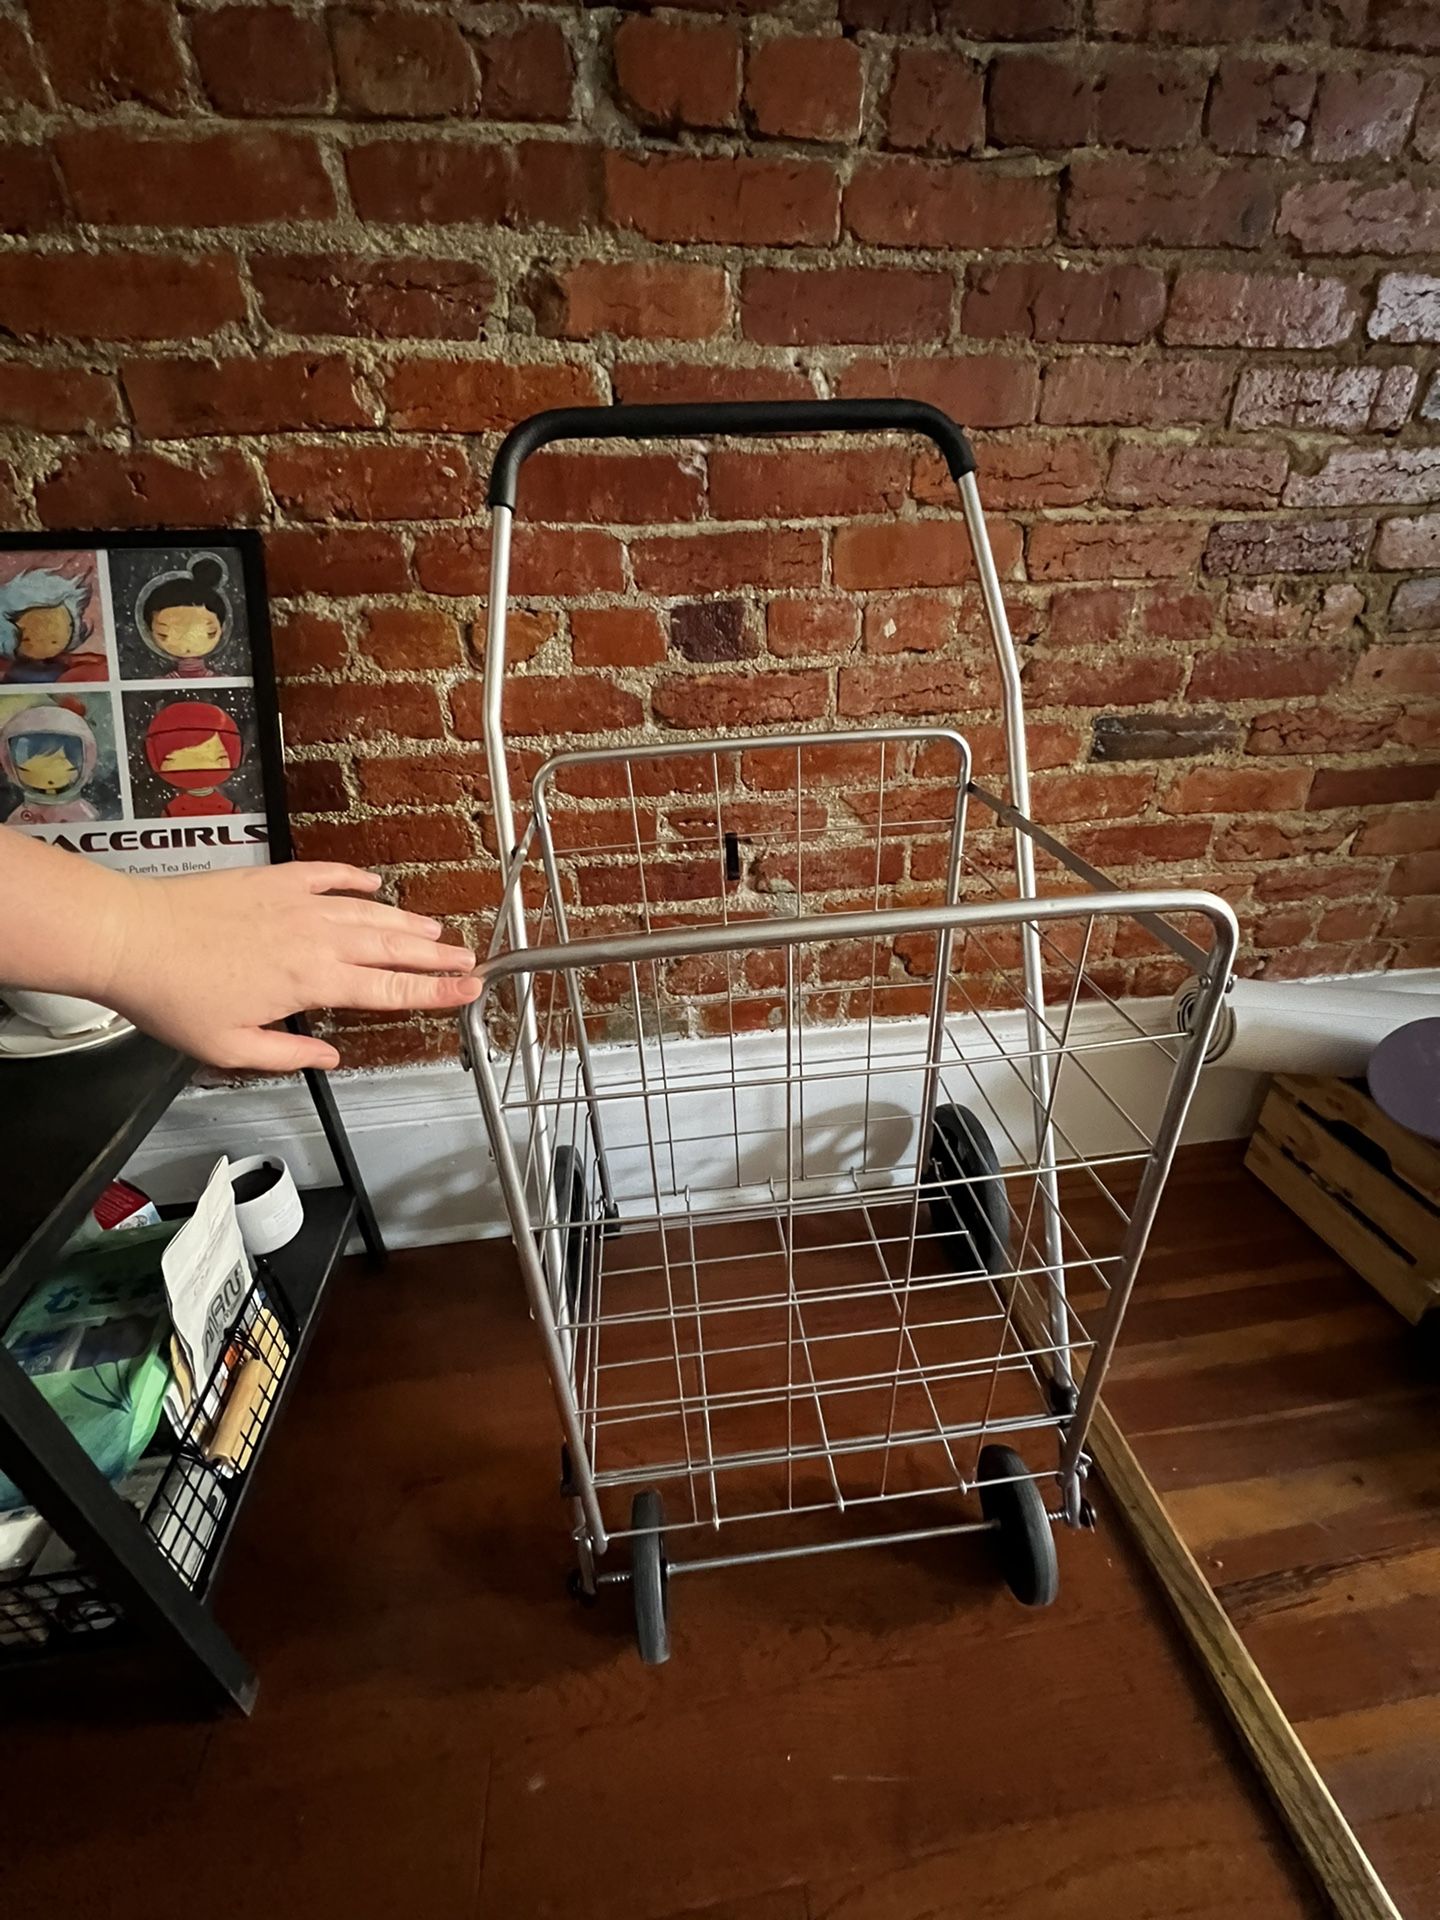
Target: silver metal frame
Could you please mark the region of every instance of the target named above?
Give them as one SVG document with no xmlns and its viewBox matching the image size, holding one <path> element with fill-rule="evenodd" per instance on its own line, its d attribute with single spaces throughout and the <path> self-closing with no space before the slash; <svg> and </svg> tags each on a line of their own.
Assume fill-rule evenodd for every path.
<svg viewBox="0 0 1440 1920">
<path fill-rule="evenodd" d="M 511 510 L 494 509 L 484 688 L 484 740 L 507 879 L 479 999 L 463 1016 L 467 1048 L 568 1452 L 575 1538 L 585 1587 L 610 1578 L 596 1563 L 623 1528 L 606 1514 L 602 1496 L 660 1479 L 682 1483 L 691 1509 L 673 1530 L 710 1530 L 975 1488 L 975 1472 L 955 1455 L 998 1435 L 1043 1428 L 1057 1436 L 1056 1464 L 1025 1475 L 1057 1489 L 1053 1519 L 1081 1523 L 1086 1435 L 1234 959 L 1238 928 L 1223 900 L 1186 889 L 1122 891 L 1032 823 L 1020 671 L 973 477 L 959 484 L 1002 688 L 1009 801 L 973 785 L 964 736 L 944 728 L 769 734 L 600 748 L 552 756 L 533 780 L 531 822 L 517 835 L 502 723 Z M 926 1155 L 937 1103 L 961 1082 L 1003 1140 L 1003 1189 L 1013 1221 L 1010 1270 L 995 1275 L 948 1270 L 939 1236 L 922 1228 Z M 732 922 L 726 903 L 723 767 L 756 750 L 795 754 L 793 850 L 800 912 Z M 864 910 L 804 912 L 805 755 L 838 744 L 876 748 L 874 894 Z M 694 836 L 721 859 L 717 924 L 659 925 L 645 878 L 658 846 L 637 802 L 636 769 L 675 755 L 710 757 L 715 818 Z M 553 800 L 568 779 L 600 768 L 623 774 L 620 840 L 586 855 L 633 864 L 641 924 L 633 931 L 574 938 Z M 918 740 L 955 754 L 948 801 L 924 827 L 951 836 L 938 903 L 914 909 L 882 901 L 887 791 Z M 1147 1032 L 1086 965 L 1097 935 L 1135 927 L 1201 977 L 1200 1011 L 1187 1037 Z M 878 996 L 909 1000 L 893 981 L 871 985 L 864 1026 L 835 1026 L 815 956 L 851 940 L 888 953 L 913 936 L 935 941 L 925 1014 L 892 1022 Z M 672 962 L 723 962 L 728 1060 L 696 1070 L 665 1032 L 679 1002 L 664 985 Z M 806 1170 L 806 1093 L 846 1076 L 864 1081 L 863 1153 L 847 1179 L 815 1185 Z M 774 1062 L 738 1059 L 736 965 L 771 952 L 782 957 Z M 1151 1125 L 1115 1102 L 1097 1069 L 1104 1054 L 1140 1044 L 1164 1054 L 1168 1088 Z M 669 1560 L 671 1572 L 971 1530 L 987 1523 L 944 1519 L 935 1525 Z M 1125 1153 L 1081 1154 L 1065 1125 L 1058 1098 L 1074 1084 L 1113 1106 L 1138 1143 Z M 872 1087 L 918 1085 L 914 1154 L 872 1166 Z M 773 1095 L 785 1111 L 764 1193 L 745 1178 L 740 1100 Z M 1015 894 L 966 852 L 967 804 L 1010 833 Z M 1119 1223 L 1114 1251 L 1097 1255 L 1066 1210 L 1061 1178 L 1091 1190 Z M 977 953 L 1023 1021 L 1024 1047 L 1005 1046 L 970 988 Z M 679 1178 L 686 1153 L 723 1144 L 736 1169 L 715 1200 Z M 835 1262 L 869 1244 L 881 1278 L 815 1285 L 796 1276 L 817 1255 Z M 578 1222 L 554 1192 L 557 1149 L 566 1147 L 596 1174 Z M 596 1056 L 589 1028 L 601 1005 L 619 1004 L 634 1026 L 631 1046 Z M 1005 1118 L 978 1069 L 1000 1061 L 1022 1085 L 1028 1123 Z M 1042 898 L 1036 882 L 1036 851 L 1062 864 L 1092 891 Z M 698 1101 L 729 1104 L 726 1124 L 687 1134 L 675 1114 Z M 1067 1289 L 1067 1265 L 1101 1290 L 1092 1334 Z M 1117 1037 L 1086 1040 L 1075 1020 L 1082 998 L 1103 1006 Z M 1028 1349 L 1016 1328 L 1019 1296 L 1038 1303 L 1048 1340 Z M 956 1040 L 951 1009 L 976 1015 L 986 1037 L 983 1063 Z M 727 1490 L 783 1471 L 785 1489 L 736 1508 Z M 894 1359 L 834 1373 L 836 1352 L 859 1354 L 884 1335 Z M 617 1150 L 638 1155 L 644 1204 L 614 1175 Z M 778 1229 L 778 1247 L 727 1250 L 766 1221 Z M 623 1267 L 605 1249 L 613 1233 L 651 1256 Z M 915 1457 L 939 1448 L 939 1479 L 915 1485 Z M 758 1276 L 750 1295 L 726 1296 L 723 1277 L 743 1269 Z M 737 1437 L 784 1413 L 774 1438 L 754 1445 Z M 864 1400 L 889 1393 L 886 1417 L 849 1417 Z M 1063 1015 L 1047 1009 L 1047 971 L 1066 986 Z M 724 1323 L 751 1317 L 757 1338 L 726 1339 Z M 1188 915 L 1209 929 L 1205 946 L 1172 923 Z M 567 1264 L 580 1250 L 579 1298 L 567 1295 Z M 654 1433 L 682 1438 L 672 1456 L 645 1444 Z M 907 1425 L 899 1410 L 918 1394 L 924 1422 Z M 784 1337 L 759 1339 L 760 1323 L 779 1314 Z M 674 1385 L 645 1395 L 641 1384 L 656 1370 Z M 620 997 L 597 1000 L 596 985 L 614 975 Z M 863 1031 L 863 1064 L 844 1048 Z M 831 1327 L 832 1308 L 861 1324 Z M 1013 934 L 1017 963 L 998 954 Z"/>
</svg>

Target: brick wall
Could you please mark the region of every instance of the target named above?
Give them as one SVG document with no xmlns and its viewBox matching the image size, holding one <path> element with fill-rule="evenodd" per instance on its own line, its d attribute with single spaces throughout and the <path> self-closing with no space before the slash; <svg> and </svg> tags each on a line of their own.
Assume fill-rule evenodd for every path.
<svg viewBox="0 0 1440 1920">
<path fill-rule="evenodd" d="M 1123 875 L 1215 885 L 1242 914 L 1248 971 L 1287 974 L 1440 962 L 1440 577 L 1440 384 L 1440 7 L 1419 0 L 722 0 L 654 11 L 563 5 L 171 5 L 165 0 L 9 0 L 1 5 L 0 494 L 13 525 L 227 522 L 265 527 L 302 848 L 385 867 L 402 902 L 472 925 L 497 895 L 484 837 L 477 673 L 485 574 L 484 477 L 498 432 L 534 407 L 608 399 L 918 394 L 975 427 L 995 543 L 1024 650 L 1042 816 L 1104 831 L 1104 857 Z M 958 715 L 993 741 L 993 687 L 973 671 L 978 613 L 933 457 L 874 444 L 834 454 L 676 449 L 543 456 L 527 474 L 509 724 L 532 744 L 629 727 Z M 449 1023 L 348 1027 L 349 1059 L 375 1064 L 447 1052 Z"/>
</svg>

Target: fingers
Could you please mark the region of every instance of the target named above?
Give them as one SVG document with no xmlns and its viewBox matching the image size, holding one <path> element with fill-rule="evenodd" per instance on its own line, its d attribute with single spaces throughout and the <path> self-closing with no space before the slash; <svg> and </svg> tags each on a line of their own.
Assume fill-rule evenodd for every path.
<svg viewBox="0 0 1440 1920">
<path fill-rule="evenodd" d="M 354 937 L 345 944 L 344 961 L 350 965 L 402 971 L 410 970 L 433 973 L 471 973 L 475 965 L 475 956 L 469 949 L 432 939 L 419 938 L 406 934 L 387 934 L 378 937 L 367 935 Z"/>
<path fill-rule="evenodd" d="M 384 932 L 403 932 L 434 940 L 443 933 L 443 923 L 438 919 L 421 915 L 371 900 L 336 900 L 329 911 L 344 924 Z"/>
<path fill-rule="evenodd" d="M 441 1010 L 461 1007 L 477 999 L 481 991 L 481 982 L 472 975 L 427 976 L 419 973 L 389 971 L 360 966 L 342 968 L 333 1005 L 354 1010 Z"/>
<path fill-rule="evenodd" d="M 339 1065 L 340 1057 L 335 1047 L 317 1037 L 267 1029 L 252 1028 L 239 1030 L 229 1035 L 217 1046 L 216 1053 L 225 1055 L 213 1061 L 218 1066 L 269 1072 L 293 1072 L 304 1068 L 333 1069 Z"/>
<path fill-rule="evenodd" d="M 379 875 L 344 863 L 298 861 L 281 870 L 298 876 L 304 890 L 314 893 L 346 892 L 372 895 L 380 889 L 382 882 Z"/>
</svg>

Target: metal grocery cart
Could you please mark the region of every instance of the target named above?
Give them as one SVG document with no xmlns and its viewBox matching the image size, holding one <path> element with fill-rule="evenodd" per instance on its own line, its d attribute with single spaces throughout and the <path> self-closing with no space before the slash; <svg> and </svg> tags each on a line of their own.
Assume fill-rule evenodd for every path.
<svg viewBox="0 0 1440 1920">
<path fill-rule="evenodd" d="M 939 410 L 906 400 L 562 409 L 525 420 L 499 449 L 490 485 L 493 533 L 484 694 L 485 740 L 500 847 L 511 852 L 479 998 L 463 1015 L 465 1046 L 557 1408 L 581 1597 L 628 1581 L 642 1658 L 669 1656 L 669 1579 L 682 1572 L 983 1531 L 993 1536 L 1005 1581 L 1025 1604 L 1047 1604 L 1058 1590 L 1054 1527 L 1087 1525 L 1085 1439 L 1233 960 L 1237 929 L 1226 903 L 1200 890 L 1122 890 L 1033 822 L 1018 663 L 964 433 Z M 554 440 L 857 435 L 876 431 L 928 436 L 956 481 L 1000 684 L 1007 797 L 976 783 L 965 736 L 933 725 L 674 737 L 553 754 L 533 774 L 524 830 L 517 830 L 501 716 L 511 529 L 522 462 Z M 1121 990 L 1142 963 L 1157 981 L 1178 968 L 1200 980 L 1198 1013 L 1185 1036 L 1166 1028 Z"/>
</svg>

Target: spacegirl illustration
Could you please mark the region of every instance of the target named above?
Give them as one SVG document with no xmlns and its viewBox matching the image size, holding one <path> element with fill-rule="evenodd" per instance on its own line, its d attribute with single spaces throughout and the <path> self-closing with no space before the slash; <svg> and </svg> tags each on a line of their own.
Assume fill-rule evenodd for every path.
<svg viewBox="0 0 1440 1920">
<path fill-rule="evenodd" d="M 88 618 L 92 593 L 86 582 L 41 566 L 26 568 L 0 584 L 0 681 L 9 684 L 40 684 L 74 680 L 93 681 L 106 678 L 106 656 L 85 644 L 93 637 Z"/>
<path fill-rule="evenodd" d="M 237 805 L 224 790 L 224 784 L 239 767 L 244 753 L 240 729 L 234 717 L 216 704 L 185 699 L 162 707 L 149 723 L 144 736 L 145 759 L 155 776 L 175 791 L 163 809 L 166 817 L 215 816 L 237 812 Z"/>
<path fill-rule="evenodd" d="M 135 627 L 143 643 L 159 660 L 155 677 L 209 678 L 221 670 L 216 657 L 224 650 L 233 626 L 233 608 L 226 588 L 226 568 L 214 555 L 202 554 L 195 557 L 186 570 L 158 575 L 141 589 L 135 603 Z"/>
<path fill-rule="evenodd" d="M 98 754 L 96 737 L 82 713 L 57 700 L 15 711 L 0 727 L 0 772 L 21 794 L 20 802 L 4 816 L 10 825 L 38 825 L 100 819 L 99 809 L 81 796 L 95 770 Z"/>
</svg>

